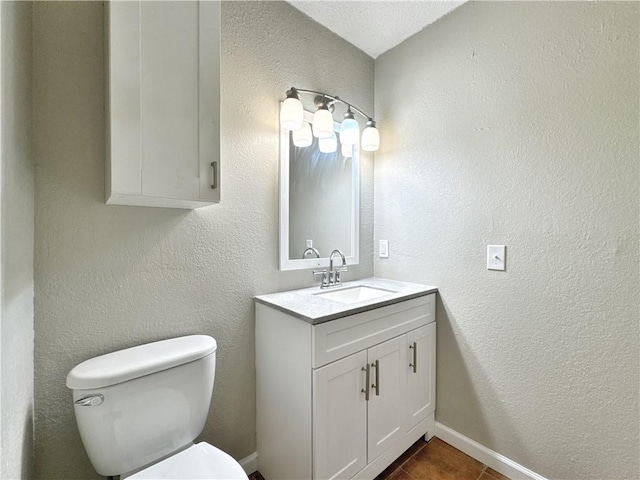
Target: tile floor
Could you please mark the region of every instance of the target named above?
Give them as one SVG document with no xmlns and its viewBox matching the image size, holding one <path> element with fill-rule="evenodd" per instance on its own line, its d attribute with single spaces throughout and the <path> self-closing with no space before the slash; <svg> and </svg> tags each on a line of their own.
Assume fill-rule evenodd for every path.
<svg viewBox="0 0 640 480">
<path fill-rule="evenodd" d="M 419 440 L 415 443 L 398 459 L 376 478 L 376 480 L 509 480 L 508 478 L 467 455 L 439 439 L 435 437 L 429 442 Z M 252 480 L 265 480 L 258 471 L 248 477 Z"/>
<path fill-rule="evenodd" d="M 460 451 L 435 436 L 428 444 L 422 439 L 413 444 L 405 453 L 376 478 L 376 480 L 509 480 L 508 478 Z"/>
</svg>

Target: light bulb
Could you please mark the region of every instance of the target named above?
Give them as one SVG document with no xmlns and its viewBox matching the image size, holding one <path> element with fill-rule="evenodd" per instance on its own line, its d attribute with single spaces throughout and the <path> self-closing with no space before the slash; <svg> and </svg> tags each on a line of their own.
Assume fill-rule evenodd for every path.
<svg viewBox="0 0 640 480">
<path fill-rule="evenodd" d="M 341 153 L 343 157 L 348 158 L 352 157 L 353 155 L 353 151 L 354 145 L 352 145 L 346 144 L 341 142 Z"/>
<path fill-rule="evenodd" d="M 283 128 L 294 131 L 298 130 L 302 127 L 303 119 L 303 106 L 299 99 L 296 91 L 293 88 L 287 92 L 287 97 L 282 104 L 280 115 L 280 123 Z"/>
<path fill-rule="evenodd" d="M 380 140 L 379 133 L 375 125 L 376 125 L 374 120 L 370 119 L 368 120 L 367 125 L 362 134 L 362 141 L 361 146 L 363 150 L 368 151 L 377 151 L 379 147 Z"/>
<path fill-rule="evenodd" d="M 313 126 L 313 135 L 318 138 L 326 138 L 330 137 L 334 134 L 333 123 L 333 117 L 330 111 L 325 107 L 320 107 L 315 113 L 313 117 L 312 128 Z"/>
<path fill-rule="evenodd" d="M 332 132 L 332 135 L 330 137 L 320 138 L 318 144 L 320 152 L 325 153 L 334 153 L 337 149 L 337 138 L 335 132 Z"/>
<path fill-rule="evenodd" d="M 345 114 L 344 119 L 341 124 L 340 131 L 340 140 L 341 144 L 354 145 L 358 143 L 360 131 L 358 123 L 354 118 L 353 114 L 349 108 Z"/>
<path fill-rule="evenodd" d="M 303 122 L 302 127 L 299 129 L 292 132 L 293 143 L 297 147 L 309 147 L 313 142 L 311 127 L 309 123 Z"/>
</svg>

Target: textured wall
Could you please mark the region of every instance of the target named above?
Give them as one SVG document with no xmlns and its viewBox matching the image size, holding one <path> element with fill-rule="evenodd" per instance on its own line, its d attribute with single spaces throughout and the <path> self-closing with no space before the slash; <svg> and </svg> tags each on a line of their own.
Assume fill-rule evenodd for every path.
<svg viewBox="0 0 640 480">
<path fill-rule="evenodd" d="M 549 478 L 639 478 L 639 226 L 639 7 L 634 2 L 470 2 L 376 60 L 376 110 L 383 142 L 375 162 L 375 239 L 390 239 L 390 259 L 375 261 L 375 275 L 437 285 L 442 296 L 438 312 L 438 377 L 437 420 Z M 485 255 L 487 243 L 507 244 L 507 272 L 486 271 Z"/>
<path fill-rule="evenodd" d="M 26 2 L 9 2 L 0 3 L 1 59 L 1 127 L 0 142 L 1 146 L 0 203 L 1 232 L 0 237 L 1 252 L 0 301 L 0 428 L 1 446 L 0 479 L 32 478 L 33 411 L 34 291 L 34 172 L 31 151 L 31 5 Z"/>
<path fill-rule="evenodd" d="M 172 209 L 108 206 L 104 204 L 103 15 L 101 2 L 34 3 L 34 155 L 36 159 L 36 478 L 96 478 L 77 434 L 70 393 L 64 385 L 66 373 L 76 364 L 95 355 L 145 342 L 191 333 L 211 334 L 218 339 L 218 363 L 213 405 L 203 437 L 239 459 L 255 451 L 254 295 L 307 286 L 318 282 L 309 271 L 278 272 L 278 210 L 279 102 L 290 85 L 333 92 L 368 110 L 373 109 L 373 60 L 283 2 L 224 2 L 222 10 L 222 203 L 192 212 Z M 370 157 L 363 160 L 362 191 L 361 266 L 349 269 L 348 279 L 372 275 L 373 199 L 373 169 Z"/>
</svg>

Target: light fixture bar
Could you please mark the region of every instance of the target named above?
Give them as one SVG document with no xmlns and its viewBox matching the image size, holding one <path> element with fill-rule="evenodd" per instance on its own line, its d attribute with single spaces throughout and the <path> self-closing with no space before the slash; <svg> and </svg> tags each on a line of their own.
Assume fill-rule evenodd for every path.
<svg viewBox="0 0 640 480">
<path fill-rule="evenodd" d="M 350 108 L 354 111 L 358 113 L 368 121 L 374 119 L 368 115 L 358 108 L 352 104 L 336 96 L 317 91 L 305 89 L 300 89 L 293 87 L 289 90 L 291 91 L 301 93 L 311 94 L 321 96 L 329 99 L 334 102 L 338 102 L 343 104 Z"/>
<path fill-rule="evenodd" d="M 352 104 L 342 99 L 337 96 L 313 90 L 291 87 L 286 93 L 286 98 L 282 105 L 280 115 L 280 123 L 282 127 L 295 132 L 294 145 L 301 147 L 308 143 L 307 132 L 298 132 L 303 126 L 303 106 L 299 98 L 299 94 L 308 94 L 315 95 L 314 101 L 316 108 L 311 125 L 312 135 L 324 141 L 327 150 L 330 144 L 334 151 L 333 142 L 335 138 L 333 113 L 335 104 L 338 102 L 348 107 L 340 127 L 340 144 L 354 145 L 357 150 L 359 142 L 365 151 L 377 151 L 380 143 L 380 137 L 374 119 Z M 358 124 L 354 118 L 353 112 L 359 113 L 366 121 L 366 127 L 362 133 L 361 142 L 359 140 L 360 133 Z"/>
</svg>

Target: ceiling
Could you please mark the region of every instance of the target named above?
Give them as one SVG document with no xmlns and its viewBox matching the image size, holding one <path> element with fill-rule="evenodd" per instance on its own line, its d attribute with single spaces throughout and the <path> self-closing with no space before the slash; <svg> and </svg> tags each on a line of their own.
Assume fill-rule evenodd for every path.
<svg viewBox="0 0 640 480">
<path fill-rule="evenodd" d="M 394 1 L 378 1 L 374 0 L 364 1 L 325 1 L 289 0 L 290 4 L 341 37 L 375 58 L 421 30 L 464 3 L 464 1 L 436 1 L 432 0 Z"/>
</svg>

